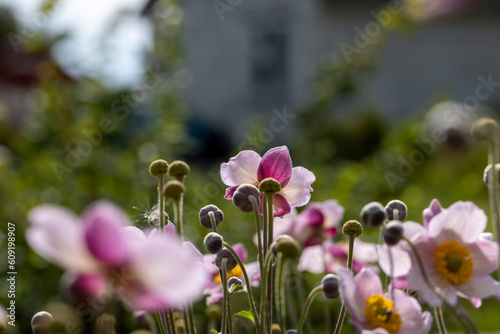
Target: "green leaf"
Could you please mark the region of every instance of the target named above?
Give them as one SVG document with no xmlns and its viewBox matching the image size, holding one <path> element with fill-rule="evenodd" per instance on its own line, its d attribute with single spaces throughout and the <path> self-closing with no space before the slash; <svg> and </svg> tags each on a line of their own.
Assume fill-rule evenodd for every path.
<svg viewBox="0 0 500 334">
<path fill-rule="evenodd" d="M 251 311 L 241 311 L 235 314 L 238 316 L 244 317 L 250 320 L 254 323 L 255 323 L 254 318 L 254 316 Z"/>
</svg>

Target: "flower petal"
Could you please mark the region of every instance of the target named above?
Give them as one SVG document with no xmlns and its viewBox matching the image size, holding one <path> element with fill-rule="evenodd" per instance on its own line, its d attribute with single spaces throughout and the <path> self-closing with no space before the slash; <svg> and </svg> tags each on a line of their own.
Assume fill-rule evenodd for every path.
<svg viewBox="0 0 500 334">
<path fill-rule="evenodd" d="M 276 180 L 280 183 L 282 188 L 286 187 L 292 175 L 292 163 L 288 148 L 284 146 L 273 148 L 266 152 L 259 164 L 257 172 L 258 180 L 261 181 L 266 178 L 272 178 Z"/>
<path fill-rule="evenodd" d="M 259 154 L 250 150 L 243 150 L 234 157 L 230 158 L 229 163 L 222 163 L 220 171 L 222 181 L 229 186 L 237 186 L 245 183 L 256 184 L 258 183 L 257 175 L 257 171 L 261 158 Z"/>
<path fill-rule="evenodd" d="M 242 262 L 245 263 L 248 257 L 248 255 L 247 251 L 245 247 L 242 243 L 238 243 L 233 245 L 233 248 L 236 253 Z"/>
<path fill-rule="evenodd" d="M 41 205 L 30 211 L 28 218 L 32 225 L 26 230 L 26 238 L 30 246 L 39 254 L 49 261 L 74 272 L 88 273 L 98 271 L 98 264 L 88 250 L 79 223 L 78 217 L 71 212 L 61 207 L 53 205 Z"/>
<path fill-rule="evenodd" d="M 492 297 L 500 300 L 500 283 L 492 278 L 490 275 L 474 275 L 463 285 L 456 286 L 457 289 L 466 295 L 471 297 L 482 298 L 482 299 Z"/>
<path fill-rule="evenodd" d="M 476 205 L 471 202 L 457 202 L 437 215 L 430 221 L 428 229 L 429 236 L 435 239 L 439 244 L 446 241 L 456 240 L 458 238 L 467 243 L 472 243 L 476 241 L 479 236 L 485 229 L 487 222 L 487 218 L 483 210 L 479 209 Z"/>
<path fill-rule="evenodd" d="M 408 221 L 403 224 L 403 233 L 404 237 L 412 241 L 417 238 L 421 234 L 426 232 L 425 228 L 420 224 L 416 223 L 417 222 Z"/>
<path fill-rule="evenodd" d="M 324 273 L 325 269 L 325 264 L 323 259 L 325 258 L 324 250 L 322 245 L 317 245 L 313 246 L 304 248 L 301 256 L 299 260 L 298 269 L 301 271 L 306 271 L 317 274 Z"/>
<path fill-rule="evenodd" d="M 281 217 L 281 218 L 285 215 L 291 212 L 291 208 L 288 202 L 280 193 L 274 195 L 274 201 L 273 199 L 274 206 L 273 210 L 274 214 L 274 217 Z"/>
<path fill-rule="evenodd" d="M 404 250 L 399 247 L 390 247 L 385 244 L 383 245 L 377 245 L 377 252 L 379 260 L 379 264 L 384 273 L 392 277 L 398 277 L 407 275 L 410 270 L 412 265 L 410 255 Z M 391 260 L 392 262 L 392 270 L 391 267 Z"/>
<path fill-rule="evenodd" d="M 226 190 L 224 198 L 227 199 L 232 199 L 233 195 L 239 186 L 240 185 L 235 185 L 237 186 L 233 186 L 226 188 Z"/>
<path fill-rule="evenodd" d="M 123 230 L 129 223 L 128 219 L 120 208 L 110 202 L 104 201 L 100 201 L 95 203 L 83 214 L 82 218 L 84 225 L 84 230 L 85 236 L 89 250 L 97 259 L 110 266 L 115 267 L 123 266 L 127 262 L 129 255 L 129 249 L 127 239 Z"/>
<path fill-rule="evenodd" d="M 473 261 L 473 272 L 476 274 L 489 274 L 496 270 L 498 266 L 498 243 L 480 238 L 473 244 L 467 245 L 467 247 L 471 252 L 470 256 Z"/>
<path fill-rule="evenodd" d="M 289 203 L 291 207 L 299 207 L 304 205 L 308 203 L 311 196 L 310 192 L 314 191 L 311 186 L 311 185 L 316 179 L 313 173 L 306 169 L 302 167 L 294 167 L 292 170 L 292 174 L 287 186 L 281 189 L 280 193 L 286 198 Z"/>
<path fill-rule="evenodd" d="M 430 221 L 433 217 L 440 213 L 443 209 L 437 199 L 433 199 L 430 204 L 428 208 L 424 209 L 423 214 L 424 222 L 424 226 L 427 228 Z"/>
<path fill-rule="evenodd" d="M 432 325 L 432 315 L 428 312 L 422 313 L 421 307 L 417 300 L 400 290 L 395 290 L 387 293 L 387 297 L 391 298 L 394 294 L 394 304 L 397 312 L 400 315 L 402 323 L 399 329 L 399 333 L 407 333 L 424 334 L 429 333 Z"/>
<path fill-rule="evenodd" d="M 366 321 L 365 309 L 366 307 L 366 300 L 361 295 L 358 290 L 358 287 L 351 271 L 346 268 L 340 268 L 337 273 L 339 277 L 340 281 L 340 286 L 341 296 L 342 300 L 350 314 L 352 319 L 358 322 L 362 322 Z"/>
<path fill-rule="evenodd" d="M 354 280 L 357 287 L 357 291 L 360 295 L 364 301 L 372 295 L 377 294 L 383 294 L 383 288 L 379 277 L 376 273 L 371 270 L 367 268 L 364 268 L 355 276 Z"/>
</svg>

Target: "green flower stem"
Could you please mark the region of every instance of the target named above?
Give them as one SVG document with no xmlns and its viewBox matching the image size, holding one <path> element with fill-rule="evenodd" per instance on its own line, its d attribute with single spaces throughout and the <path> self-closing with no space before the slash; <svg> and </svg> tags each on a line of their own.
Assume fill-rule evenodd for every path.
<svg viewBox="0 0 500 334">
<path fill-rule="evenodd" d="M 218 233 L 218 230 L 215 218 L 215 213 L 214 215 L 213 211 L 209 211 L 208 213 L 209 219 L 210 219 L 213 232 Z"/>
<path fill-rule="evenodd" d="M 268 249 L 268 215 L 267 210 L 264 209 L 267 207 L 267 198 L 266 196 L 262 196 L 263 206 L 263 214 L 262 212 L 263 218 L 263 228 L 262 226 L 263 234 L 263 259 L 265 259 L 267 255 Z"/>
<path fill-rule="evenodd" d="M 159 235 L 161 235 L 164 233 L 165 223 L 164 215 L 165 207 L 165 200 L 163 192 L 164 180 L 164 175 L 160 175 L 158 178 L 158 207 L 160 224 L 160 228 Z"/>
<path fill-rule="evenodd" d="M 222 334 L 233 334 L 232 327 L 232 318 L 230 302 L 228 289 L 227 282 L 227 258 L 223 258 L 221 264 L 222 268 L 221 275 L 222 275 L 221 280 L 223 287 L 223 296 L 224 296 L 222 312 L 223 316 L 223 324 L 222 323 L 223 329 Z M 225 313 L 225 320 L 224 318 Z M 227 327 L 227 332 L 226 330 Z"/>
<path fill-rule="evenodd" d="M 274 239 L 273 235 L 274 215 L 273 201 L 274 199 L 274 193 L 265 193 L 265 197 L 267 198 L 268 224 L 268 247 L 267 245 L 268 252 L 272 253 L 271 250 L 271 245 Z M 272 268 L 267 271 L 268 278 L 267 295 L 268 304 L 267 305 L 268 309 L 269 329 L 272 323 L 273 309 L 273 272 Z"/>
<path fill-rule="evenodd" d="M 188 305 L 187 303 L 186 309 L 184 314 L 184 318 L 186 322 L 186 326 L 188 333 L 192 333 L 195 334 L 197 333 L 195 325 L 194 318 L 193 308 L 191 303 L 189 303 Z"/>
<path fill-rule="evenodd" d="M 295 285 L 299 283 L 295 280 L 299 279 L 294 275 L 295 270 L 293 270 L 294 265 L 292 265 L 291 270 L 292 271 L 289 277 L 293 277 L 293 283 L 292 282 L 291 280 L 287 282 L 289 283 L 285 286 L 286 297 L 288 301 L 287 305 L 288 307 L 288 312 L 290 315 L 293 328 L 297 328 L 298 326 L 298 315 L 297 315 L 295 299 L 292 293 L 292 284 L 293 284 Z"/>
<path fill-rule="evenodd" d="M 168 310 L 166 314 L 167 323 L 170 330 L 166 332 L 170 332 L 171 334 L 175 334 L 177 331 L 175 325 L 175 321 L 172 310 Z"/>
<path fill-rule="evenodd" d="M 353 254 L 355 235 L 354 233 L 350 233 L 348 236 L 348 243 L 349 241 L 348 248 L 348 257 L 347 268 L 352 271 L 353 261 Z M 341 307 L 339 315 L 335 329 L 334 334 L 339 334 L 343 325 L 346 313 L 346 308 L 344 302 Z"/>
<path fill-rule="evenodd" d="M 308 297 L 305 303 L 304 308 L 302 312 L 297 331 L 297 334 L 301 334 L 304 324 L 306 318 L 310 307 L 316 295 L 322 292 L 322 286 L 320 285 L 313 289 L 308 296 Z"/>
<path fill-rule="evenodd" d="M 243 263 L 231 245 L 226 242 L 223 242 L 223 246 L 227 248 L 235 258 L 237 261 L 242 271 L 247 289 L 247 293 L 249 302 L 252 312 L 254 316 L 255 325 L 257 329 L 257 333 L 260 333 L 260 321 L 259 316 L 257 312 L 254 298 L 250 280 L 249 279 L 246 269 Z"/>
<path fill-rule="evenodd" d="M 496 239 L 499 246 L 498 250 L 499 254 L 499 265 L 497 269 L 497 279 L 500 279 L 500 218 L 498 210 L 498 206 L 499 182 L 498 175 L 496 171 L 496 164 L 499 163 L 499 140 L 497 135 L 492 140 L 492 142 L 489 146 L 488 161 L 491 166 L 491 174 L 488 178 L 489 182 L 488 186 L 489 194 L 489 201 L 491 213 L 491 217 L 493 222 Z"/>
<path fill-rule="evenodd" d="M 161 334 L 166 334 L 166 333 L 165 329 L 166 325 L 163 320 L 160 313 L 155 313 L 155 317 L 159 330 Z"/>
<path fill-rule="evenodd" d="M 436 324 L 439 331 L 439 334 L 447 334 L 447 332 L 443 316 L 442 310 L 440 307 L 436 307 L 435 309 L 434 307 L 435 314 Z"/>
<path fill-rule="evenodd" d="M 262 273 L 264 268 L 263 269 L 264 257 L 262 245 L 262 233 L 260 221 L 260 215 L 257 198 L 256 198 L 252 195 L 248 195 L 248 199 L 252 204 L 253 209 L 255 218 L 255 222 L 257 234 L 258 246 L 258 259 L 259 263 L 260 273 Z"/>
<path fill-rule="evenodd" d="M 416 259 L 423 278 L 428 288 L 432 290 L 448 308 L 457 319 L 466 332 L 466 333 L 470 333 L 479 334 L 478 329 L 464 310 L 460 308 L 459 303 L 455 306 L 448 304 L 441 290 L 433 286 L 429 280 L 424 268 L 423 263 L 419 254 L 415 246 L 410 240 L 403 236 L 402 239 L 408 243 L 411 248 L 414 255 Z"/>
<path fill-rule="evenodd" d="M 183 196 L 182 194 L 179 198 L 174 201 L 175 206 L 174 215 L 175 224 L 179 229 L 179 235 L 181 239 L 182 243 L 184 241 L 184 237 L 183 216 Z"/>
<path fill-rule="evenodd" d="M 266 256 L 264 271 L 261 275 L 261 284 L 262 282 L 261 291 L 261 302 L 260 319 L 262 319 L 263 333 L 267 333 L 270 329 L 271 325 L 271 318 L 269 317 L 267 304 L 272 302 L 266 298 L 267 294 L 266 294 L 268 282 L 268 276 L 267 272 L 271 270 L 271 267 L 273 255 L 271 251 Z"/>
<path fill-rule="evenodd" d="M 278 255 L 278 260 L 277 269 L 278 267 L 277 283 L 274 285 L 278 287 L 276 293 L 277 306 L 278 322 L 283 333 L 285 332 L 285 324 L 286 314 L 285 301 L 284 286 L 284 282 L 286 275 L 286 269 L 287 261 L 283 257 L 280 252 Z"/>
<path fill-rule="evenodd" d="M 227 259 L 223 258 L 221 262 L 222 269 L 219 271 L 221 280 L 221 284 L 223 285 L 223 296 L 222 309 L 221 330 L 222 334 L 227 334 L 226 328 L 227 320 L 227 303 L 228 297 L 227 282 L 225 279 L 227 275 L 226 270 Z"/>
</svg>

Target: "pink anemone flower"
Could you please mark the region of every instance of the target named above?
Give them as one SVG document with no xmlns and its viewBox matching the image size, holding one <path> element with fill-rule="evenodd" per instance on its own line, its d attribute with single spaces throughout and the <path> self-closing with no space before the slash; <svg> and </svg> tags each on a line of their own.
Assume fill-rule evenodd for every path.
<svg viewBox="0 0 500 334">
<path fill-rule="evenodd" d="M 311 185 L 315 180 L 314 174 L 308 170 L 302 167 L 292 167 L 292 161 L 287 146 L 282 146 L 273 148 L 266 152 L 262 159 L 257 152 L 249 150 L 242 151 L 230 159 L 228 163 L 222 163 L 221 168 L 221 176 L 222 180 L 229 188 L 226 189 L 225 199 L 231 199 L 238 186 L 242 184 L 251 184 L 258 187 L 261 181 L 267 178 L 272 178 L 279 182 L 281 186 L 281 190 L 274 196 L 274 217 L 282 217 L 286 214 L 290 213 L 291 208 L 302 206 L 308 203 L 310 199 Z"/>
<path fill-rule="evenodd" d="M 129 225 L 129 221 L 123 212 L 115 205 L 106 201 L 99 201 L 90 206 L 80 218 L 64 208 L 53 205 L 42 205 L 32 210 L 29 215 L 31 225 L 26 232 L 26 238 L 30 246 L 45 259 L 63 268 L 68 276 L 74 277 L 74 283 L 89 296 L 116 295 L 130 308 L 140 310 L 153 311 L 165 308 L 181 308 L 187 302 L 197 299 L 207 278 L 200 259 L 195 257 L 192 249 L 186 249 L 176 237 L 165 235 L 165 239 L 159 238 L 147 238 L 142 231 Z"/>
<path fill-rule="evenodd" d="M 418 292 L 421 299 L 434 307 L 441 306 L 443 297 L 450 305 L 456 304 L 459 296 L 470 299 L 475 306 L 479 307 L 482 299 L 492 297 L 500 299 L 500 283 L 489 275 L 498 268 L 498 244 L 494 242 L 491 233 L 484 233 L 487 223 L 487 218 L 484 212 L 471 202 L 457 202 L 446 209 L 442 209 L 437 200 L 433 200 L 429 208 L 424 211 L 424 226 L 414 222 L 407 222 L 403 224 L 404 235 L 414 244 L 422 261 L 427 276 L 431 284 L 432 289 L 426 284 L 416 258 L 408 244 L 403 242 L 398 246 L 408 252 L 410 261 L 396 261 L 396 269 L 400 276 L 407 274 L 406 280 L 409 288 Z M 388 265 L 386 260 L 387 256 L 382 257 L 380 263 L 386 273 Z"/>
<path fill-rule="evenodd" d="M 408 333 L 419 334 L 424 334 L 429 333 L 432 323 L 432 315 L 428 312 L 422 312 L 421 306 L 416 299 L 400 290 L 393 290 L 384 294 L 383 288 L 380 279 L 378 275 L 368 268 L 364 268 L 354 277 L 350 270 L 342 268 L 337 271 L 339 272 L 341 297 L 350 315 L 349 322 L 354 326 L 356 333 L 391 334 L 404 334 Z"/>
</svg>

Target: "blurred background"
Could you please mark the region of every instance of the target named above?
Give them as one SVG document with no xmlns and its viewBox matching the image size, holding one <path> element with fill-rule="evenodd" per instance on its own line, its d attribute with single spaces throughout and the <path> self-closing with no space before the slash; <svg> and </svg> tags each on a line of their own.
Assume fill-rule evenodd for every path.
<svg viewBox="0 0 500 334">
<path fill-rule="evenodd" d="M 5 247 L 6 222 L 16 223 L 18 276 L 17 295 L 19 333 L 30 333 L 29 320 L 35 312 L 52 307 L 65 316 L 73 312 L 58 293 L 61 271 L 30 251 L 24 239 L 27 211 L 42 203 L 57 203 L 80 213 L 89 203 L 101 198 L 112 199 L 128 212 L 136 225 L 146 227 L 144 217 L 156 201 L 155 181 L 148 173 L 149 163 L 158 158 L 187 161 L 193 170 L 187 179 L 186 207 L 187 235 L 199 247 L 204 234 L 197 221 L 198 209 L 212 202 L 224 210 L 227 223 L 220 227 L 228 241 L 236 244 L 239 236 L 253 233 L 253 219 L 232 207 L 232 203 L 223 199 L 225 188 L 219 177 L 219 166 L 244 148 L 262 153 L 277 145 L 288 145 L 295 166 L 304 166 L 316 174 L 312 202 L 336 198 L 346 209 L 345 219 L 358 219 L 360 207 L 374 199 L 384 204 L 397 197 L 408 204 L 410 220 L 421 221 L 421 211 L 436 197 L 445 207 L 458 200 L 471 200 L 488 212 L 487 191 L 481 178 L 488 159 L 486 148 L 470 140 L 470 125 L 481 116 L 497 117 L 500 100 L 500 2 L 483 0 L 336 0 L 250 0 L 179 1 L 169 0 L 0 0 L 0 211 L 2 251 Z M 488 301 L 481 312 L 481 330 L 499 329 L 494 315 L 500 304 Z M 121 314 L 120 331 L 126 332 L 132 320 L 127 310 L 115 309 Z M 367 231 L 366 240 L 376 241 L 376 232 Z M 321 277 L 310 276 L 308 286 L 312 287 Z M 251 254 L 254 250 L 251 240 L 243 240 Z M 202 323 L 203 302 L 196 306 Z M 0 272 L 6 272 L 6 261 L 1 260 Z M 0 295 L 0 304 L 7 305 L 6 295 Z M 8 285 L 3 277 L 0 284 L 4 292 Z"/>
</svg>

